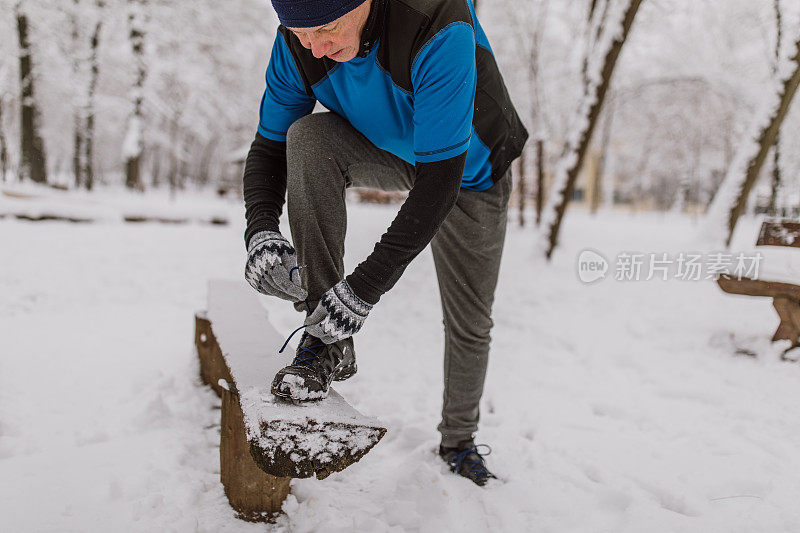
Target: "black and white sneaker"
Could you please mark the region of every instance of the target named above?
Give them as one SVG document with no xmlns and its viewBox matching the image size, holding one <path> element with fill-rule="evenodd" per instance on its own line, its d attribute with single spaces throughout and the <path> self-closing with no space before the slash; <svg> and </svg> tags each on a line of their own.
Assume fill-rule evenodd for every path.
<svg viewBox="0 0 800 533">
<path fill-rule="evenodd" d="M 302 402 L 321 399 L 327 397 L 331 381 L 343 381 L 356 373 L 357 369 L 353 345 L 352 337 L 327 345 L 318 338 L 304 332 L 297 349 L 295 358 L 291 365 L 285 367 L 277 373 L 272 383 L 271 392 L 278 397 Z"/>
<path fill-rule="evenodd" d="M 469 479 L 479 486 L 483 486 L 487 483 L 489 479 L 496 479 L 495 475 L 488 471 L 483 457 L 491 453 L 491 449 L 486 445 L 475 445 L 472 439 L 460 442 L 457 447 L 445 447 L 440 445 L 439 450 L 439 455 L 449 466 L 451 471 Z M 488 451 L 482 454 L 478 452 L 478 447 L 486 447 Z"/>
</svg>

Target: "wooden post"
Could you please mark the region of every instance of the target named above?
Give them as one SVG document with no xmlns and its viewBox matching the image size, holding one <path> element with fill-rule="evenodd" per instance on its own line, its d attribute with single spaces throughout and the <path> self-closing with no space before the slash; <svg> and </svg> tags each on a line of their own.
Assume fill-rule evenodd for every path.
<svg viewBox="0 0 800 533">
<path fill-rule="evenodd" d="M 258 522 L 266 521 L 274 514 L 280 512 L 282 504 L 289 492 L 291 478 L 271 476 L 258 467 L 251 454 L 250 445 L 246 437 L 242 410 L 239 404 L 239 397 L 219 345 L 211 329 L 211 323 L 201 312 L 195 316 L 196 327 L 195 341 L 200 361 L 200 373 L 202 381 L 210 386 L 222 399 L 222 412 L 220 454 L 220 476 L 225 492 L 231 505 L 243 520 Z M 220 384 L 220 380 L 225 380 L 228 390 Z"/>
<path fill-rule="evenodd" d="M 222 399 L 222 423 L 220 453 L 220 476 L 228 499 L 241 518 L 260 522 L 279 510 L 289 491 L 290 478 L 315 477 L 322 479 L 355 463 L 371 450 L 387 432 L 378 420 L 359 413 L 331 388 L 326 398 L 317 402 L 292 403 L 276 399 L 267 391 L 274 374 L 291 359 L 275 353 L 282 342 L 281 336 L 269 322 L 267 310 L 260 303 L 255 292 L 241 282 L 217 280 L 209 283 L 208 310 L 195 315 L 196 328 L 195 337 L 202 380 L 213 388 Z"/>
<path fill-rule="evenodd" d="M 282 504 L 289 493 L 291 477 L 277 477 L 267 474 L 257 466 L 251 454 L 250 445 L 246 437 L 243 415 L 239 402 L 238 394 L 222 389 L 222 416 L 220 450 L 220 467 L 221 481 L 230 503 L 242 519 L 255 522 L 267 521 L 273 514 L 280 512 Z"/>
<path fill-rule="evenodd" d="M 779 340 L 789 340 L 793 347 L 797 345 L 800 334 L 800 302 L 787 297 L 776 297 L 773 300 L 773 306 L 777 312 L 780 318 L 780 323 L 772 339 L 773 342 Z"/>
<path fill-rule="evenodd" d="M 221 397 L 224 390 L 219 384 L 219 380 L 223 379 L 230 384 L 234 382 L 226 365 L 217 340 L 214 335 L 211 328 L 211 324 L 207 317 L 202 313 L 195 314 L 195 343 L 200 361 L 200 375 L 203 383 L 209 386 Z"/>
</svg>

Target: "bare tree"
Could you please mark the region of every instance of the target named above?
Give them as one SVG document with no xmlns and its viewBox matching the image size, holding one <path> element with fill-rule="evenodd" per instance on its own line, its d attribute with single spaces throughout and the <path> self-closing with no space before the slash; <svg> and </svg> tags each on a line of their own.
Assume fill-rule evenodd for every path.
<svg viewBox="0 0 800 533">
<path fill-rule="evenodd" d="M 522 67 L 528 92 L 528 122 L 531 126 L 532 132 L 532 142 L 538 142 L 546 137 L 546 131 L 545 118 L 542 109 L 545 104 L 540 81 L 540 59 L 542 43 L 549 5 L 549 0 L 539 0 L 537 4 L 536 12 L 530 21 L 530 16 L 512 16 L 509 21 L 515 33 L 516 40 L 522 53 Z M 520 207 L 519 220 L 520 226 L 524 225 L 524 211 L 525 193 L 528 167 L 523 153 L 520 159 L 519 170 L 517 180 L 520 197 Z M 509 2 L 510 11 L 515 15 L 519 15 L 520 5 L 515 2 Z M 544 163 L 537 161 L 537 167 Z"/>
<path fill-rule="evenodd" d="M 81 4 L 81 0 L 74 0 L 70 14 L 72 50 L 72 73 L 77 94 L 74 116 L 74 135 L 73 170 L 76 187 L 84 187 L 90 191 L 94 185 L 94 144 L 96 111 L 95 104 L 99 67 L 98 52 L 105 0 L 93 0 L 93 5 Z M 88 26 L 93 28 L 85 42 L 80 30 L 82 23 L 88 21 Z"/>
<path fill-rule="evenodd" d="M 181 185 L 181 182 L 179 174 L 180 170 L 180 163 L 182 159 L 180 139 L 181 133 L 180 123 L 182 110 L 177 106 L 170 121 L 169 136 L 169 165 L 167 173 L 167 180 L 169 185 L 170 195 L 173 199 Z"/>
<path fill-rule="evenodd" d="M 609 0 L 590 0 L 589 8 L 587 14 L 586 28 L 584 38 L 585 51 L 584 52 L 581 72 L 583 83 L 584 95 L 587 97 L 591 89 L 591 82 L 589 72 L 589 60 L 592 55 L 594 46 L 599 40 L 606 25 L 609 7 Z"/>
<path fill-rule="evenodd" d="M 18 0 L 14 7 L 17 25 L 20 52 L 19 59 L 19 71 L 21 90 L 21 125 L 21 149 L 20 174 L 21 179 L 28 179 L 40 183 L 46 183 L 47 179 L 44 144 L 38 129 L 38 108 L 34 88 L 34 74 L 31 53 L 28 18 L 22 7 L 22 1 Z"/>
<path fill-rule="evenodd" d="M 536 224 L 538 227 L 541 223 L 541 220 L 543 208 L 544 190 L 544 141 L 540 139 L 536 141 L 537 157 L 537 170 L 536 193 Z"/>
<path fill-rule="evenodd" d="M 603 178 L 605 174 L 607 164 L 611 135 L 614 113 L 614 99 L 612 98 L 609 102 L 604 113 L 605 117 L 601 133 L 600 148 L 600 155 L 596 171 L 593 176 L 594 184 L 590 201 L 590 210 L 592 214 L 596 213 L 602 201 L 604 191 Z"/>
<path fill-rule="evenodd" d="M 83 165 L 81 159 L 83 151 L 83 141 L 84 119 L 82 115 L 83 105 L 80 99 L 83 96 L 78 91 L 78 97 L 74 107 L 73 118 L 73 155 L 72 162 L 74 181 L 76 187 L 81 187 L 82 183 L 81 175 Z M 73 0 L 72 9 L 70 10 L 69 19 L 71 30 L 72 59 L 71 64 L 72 69 L 73 83 L 80 85 L 79 80 L 82 80 L 81 71 L 81 50 L 82 52 L 80 29 L 80 0 Z"/>
<path fill-rule="evenodd" d="M 779 84 L 772 101 L 768 105 L 764 114 L 757 117 L 751 129 L 742 141 L 724 180 L 708 210 L 706 227 L 712 238 L 717 238 L 717 232 L 727 224 L 727 235 L 724 240 L 726 246 L 730 245 L 736 225 L 745 208 L 747 198 L 758 178 L 769 149 L 773 146 L 781 125 L 788 112 L 793 98 L 800 83 L 800 36 L 795 43 L 795 52 L 790 61 L 793 71 Z"/>
<path fill-rule="evenodd" d="M 86 92 L 85 109 L 85 125 L 83 163 L 82 171 L 83 179 L 86 189 L 91 190 L 94 185 L 95 178 L 94 163 L 94 145 L 96 108 L 95 104 L 97 85 L 99 74 L 99 66 L 98 53 L 100 37 L 103 21 L 104 0 L 96 0 L 96 17 L 93 31 L 90 39 L 89 54 L 89 78 Z"/>
<path fill-rule="evenodd" d="M 523 150 L 518 160 L 517 187 L 519 206 L 518 220 L 520 227 L 524 227 L 525 223 L 526 192 L 525 175 L 525 150 Z"/>
<path fill-rule="evenodd" d="M 0 180 L 5 181 L 8 167 L 8 153 L 6 140 L 3 125 L 3 101 L 4 99 L 2 93 L 0 93 Z"/>
<path fill-rule="evenodd" d="M 144 85 L 147 74 L 147 67 L 144 47 L 147 0 L 127 0 L 129 36 L 137 73 L 134 85 L 131 90 L 132 109 L 128 121 L 128 127 L 123 147 L 123 155 L 125 163 L 126 186 L 131 189 L 142 189 L 140 170 L 143 147 L 144 118 L 143 113 L 144 91 Z"/>
<path fill-rule="evenodd" d="M 591 77 L 591 90 L 584 100 L 581 109 L 582 119 L 576 132 L 568 140 L 567 150 L 557 165 L 555 179 L 548 203 L 546 225 L 546 256 L 549 260 L 557 244 L 560 227 L 568 203 L 573 194 L 578 175 L 582 167 L 589 144 L 603 105 L 619 55 L 630 31 L 635 17 L 643 0 L 629 0 L 620 21 L 621 31 L 613 25 L 605 28 L 601 33 L 612 32 L 608 35 L 613 36 L 606 51 L 599 78 Z"/>
<path fill-rule="evenodd" d="M 780 147 L 780 131 L 777 132 L 774 144 L 771 191 L 769 207 L 769 214 L 773 216 L 777 214 L 777 202 L 781 184 Z M 780 0 L 774 0 L 774 8 L 776 24 L 775 62 L 773 68 L 773 75 L 777 74 L 780 61 L 780 57 L 782 36 L 782 15 L 781 11 Z"/>
<path fill-rule="evenodd" d="M 160 187 L 161 169 L 161 151 L 159 145 L 154 145 L 148 150 L 151 163 L 151 187 L 156 188 Z"/>
</svg>

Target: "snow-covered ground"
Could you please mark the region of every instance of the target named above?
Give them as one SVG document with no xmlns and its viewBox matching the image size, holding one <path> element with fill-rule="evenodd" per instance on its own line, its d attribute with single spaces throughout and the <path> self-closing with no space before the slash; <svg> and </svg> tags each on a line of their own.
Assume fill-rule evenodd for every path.
<svg viewBox="0 0 800 533">
<path fill-rule="evenodd" d="M 579 251 L 589 247 L 611 260 L 621 251 L 692 252 L 693 220 L 681 216 L 606 212 L 595 218 L 572 209 L 566 216 L 561 245 L 550 264 L 535 256 L 532 229 L 510 226 L 495 308 L 494 340 L 478 441 L 493 446 L 487 463 L 503 479 L 483 489 L 450 474 L 434 453 L 441 396 L 441 319 L 431 255 L 426 250 L 374 310 L 356 341 L 360 373 L 336 388 L 361 412 L 379 417 L 390 429 L 381 443 L 359 463 L 324 480 L 294 480 L 282 516 L 272 526 L 237 521 L 219 484 L 217 396 L 199 384 L 193 345 L 193 312 L 204 307 L 207 278 L 242 278 L 244 259 L 241 221 L 230 226 L 44 222 L 0 221 L 0 531 L 305 531 L 702 532 L 799 532 L 800 456 L 796 451 L 800 436 L 800 365 L 779 361 L 781 346 L 768 343 L 778 321 L 768 299 L 727 296 L 712 281 L 616 281 L 612 275 L 591 285 L 580 282 L 575 268 Z M 351 205 L 347 268 L 363 260 L 392 217 L 394 207 Z M 301 322 L 287 303 L 266 300 L 279 330 L 288 333 Z M 218 204 L 235 222 L 243 219 L 239 206 Z M 759 354 L 755 357 L 734 355 L 742 344 Z M 743 228 L 751 233 L 758 222 L 748 219 Z"/>
</svg>

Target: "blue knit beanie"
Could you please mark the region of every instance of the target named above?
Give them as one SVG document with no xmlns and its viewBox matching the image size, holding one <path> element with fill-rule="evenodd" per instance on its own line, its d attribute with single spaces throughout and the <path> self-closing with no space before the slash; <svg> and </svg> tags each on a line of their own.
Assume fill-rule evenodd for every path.
<svg viewBox="0 0 800 533">
<path fill-rule="evenodd" d="M 325 25 L 362 5 L 367 0 L 272 0 L 272 4 L 279 17 L 280 22 L 285 26 L 291 28 L 305 28 Z"/>
</svg>

